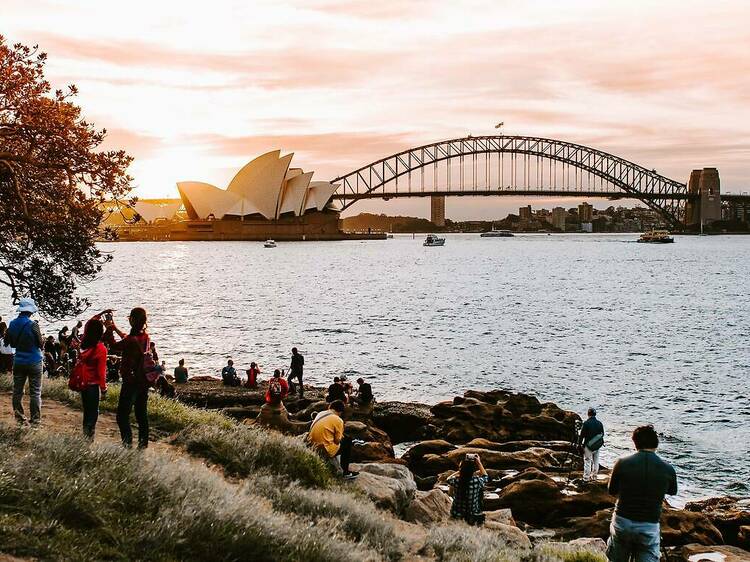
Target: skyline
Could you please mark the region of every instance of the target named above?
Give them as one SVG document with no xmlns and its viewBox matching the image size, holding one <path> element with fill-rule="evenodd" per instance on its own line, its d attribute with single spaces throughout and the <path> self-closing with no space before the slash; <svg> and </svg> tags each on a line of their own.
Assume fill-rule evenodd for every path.
<svg viewBox="0 0 750 562">
<path fill-rule="evenodd" d="M 175 13 L 169 7 L 137 1 L 124 12 L 105 1 L 94 11 L 82 6 L 58 6 L 54 2 L 10 0 L 0 8 L 6 40 L 37 45 L 48 54 L 47 76 L 55 89 L 74 82 L 80 89 L 79 102 L 87 118 L 109 131 L 107 146 L 124 148 L 134 156 L 135 194 L 144 197 L 177 197 L 176 182 L 191 179 L 225 186 L 238 166 L 260 153 L 279 148 L 322 179 L 329 179 L 403 149 L 443 139 L 493 133 L 495 123 L 505 121 L 505 134 L 529 134 L 578 142 L 621 156 L 685 183 L 693 167 L 716 166 L 721 173 L 722 191 L 746 190 L 750 108 L 750 62 L 745 55 L 750 33 L 746 26 L 750 8 L 738 1 L 719 4 L 665 2 L 658 4 L 614 2 L 602 7 L 589 1 L 566 2 L 564 13 L 549 1 L 525 4 L 465 2 L 460 5 L 411 2 L 320 1 L 294 4 L 216 2 Z M 555 206 L 555 199 L 509 198 L 448 200 L 449 218 L 490 218 L 524 204 Z M 430 203 L 423 200 L 357 203 L 350 211 L 428 216 Z"/>
</svg>

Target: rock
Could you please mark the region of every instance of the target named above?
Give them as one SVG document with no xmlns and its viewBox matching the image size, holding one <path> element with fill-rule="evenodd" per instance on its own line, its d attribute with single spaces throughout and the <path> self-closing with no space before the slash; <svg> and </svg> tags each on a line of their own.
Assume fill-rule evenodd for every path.
<svg viewBox="0 0 750 562">
<path fill-rule="evenodd" d="M 283 404 L 274 405 L 268 404 L 264 404 L 260 409 L 258 416 L 252 423 L 254 424 L 272 428 L 282 432 L 297 435 L 305 432 L 309 427 L 310 423 L 296 422 L 289 420 L 288 413 Z"/>
<path fill-rule="evenodd" d="M 563 528 L 555 529 L 555 538 L 563 540 L 570 540 L 583 537 L 593 537 L 605 540 L 609 537 L 609 531 L 613 509 L 601 510 L 590 516 L 568 518 L 564 521 L 565 527 Z"/>
<path fill-rule="evenodd" d="M 747 550 L 750 550 L 750 525 L 743 525 L 738 529 L 737 546 L 738 546 Z"/>
<path fill-rule="evenodd" d="M 500 535 L 508 546 L 516 549 L 529 550 L 532 546 L 528 535 L 516 526 L 509 525 L 496 521 L 485 521 L 484 528 Z"/>
<path fill-rule="evenodd" d="M 423 404 L 396 402 L 375 403 L 371 416 L 376 426 L 384 430 L 390 436 L 392 443 L 400 443 L 434 438 L 435 428 L 431 426 L 432 417 L 429 406 Z"/>
<path fill-rule="evenodd" d="M 261 406 L 254 406 L 237 407 L 223 408 L 223 413 L 232 418 L 236 420 L 241 421 L 250 418 L 255 419 L 260 412 Z"/>
<path fill-rule="evenodd" d="M 724 543 L 721 533 L 711 522 L 707 516 L 689 511 L 666 508 L 662 510 L 661 521 L 662 545 L 667 546 L 680 546 L 692 543 L 697 543 L 703 545 L 715 545 Z"/>
<path fill-rule="evenodd" d="M 363 444 L 353 444 L 352 448 L 351 461 L 356 463 L 369 462 L 395 462 L 397 461 L 404 462 L 399 459 L 395 459 L 393 453 L 393 449 L 380 442 L 370 441 Z"/>
<path fill-rule="evenodd" d="M 469 454 L 479 454 L 483 465 L 488 469 L 500 470 L 511 469 L 521 470 L 529 467 L 550 468 L 558 467 L 559 463 L 552 451 L 535 448 L 514 452 L 503 452 L 465 447 L 460 447 L 441 454 L 424 454 L 418 463 L 409 458 L 410 466 L 416 474 L 424 477 L 438 474 L 448 470 L 457 470 L 462 460 Z"/>
<path fill-rule="evenodd" d="M 682 547 L 680 551 L 681 560 L 685 562 L 746 562 L 750 561 L 750 552 L 737 547 L 724 545 L 720 546 L 708 546 L 696 544 L 689 544 Z"/>
<path fill-rule="evenodd" d="M 487 511 L 484 512 L 487 521 L 492 521 L 503 524 L 512 526 L 516 526 L 516 522 L 513 518 L 512 513 L 510 509 L 497 509 L 499 510 Z"/>
<path fill-rule="evenodd" d="M 499 479 L 498 484 L 498 488 L 503 488 L 515 482 L 526 480 L 543 480 L 548 481 L 554 484 L 555 482 L 551 477 L 540 470 L 533 467 L 532 468 L 528 468 L 512 476 L 505 476 Z"/>
<path fill-rule="evenodd" d="M 544 441 L 534 440 L 512 441 L 500 443 L 483 438 L 476 438 L 465 444 L 466 447 L 470 447 L 496 451 L 509 452 L 513 452 L 525 450 L 531 448 L 543 448 L 558 452 L 568 452 L 570 448 L 570 441 Z"/>
<path fill-rule="evenodd" d="M 430 410 L 434 417 L 432 424 L 436 427 L 438 435 L 453 443 L 466 443 L 481 435 L 488 440 L 495 442 L 526 440 L 558 440 L 569 441 L 573 434 L 575 422 L 581 418 L 575 413 L 565 411 L 550 403 L 540 403 L 536 397 L 497 390 L 489 392 L 468 391 L 461 397 L 435 405 Z"/>
<path fill-rule="evenodd" d="M 407 521 L 421 524 L 426 526 L 445 521 L 449 518 L 452 501 L 450 497 L 439 489 L 434 489 L 427 492 L 417 491 L 415 497 L 405 510 L 404 517 Z"/>
<path fill-rule="evenodd" d="M 740 499 L 732 496 L 726 496 L 690 502 L 684 506 L 686 510 L 703 514 L 708 517 L 721 533 L 725 543 L 744 548 L 750 548 L 750 538 L 747 531 L 741 533 L 742 526 L 750 526 L 750 508 L 744 505 Z"/>
<path fill-rule="evenodd" d="M 349 469 L 360 472 L 359 476 L 353 481 L 354 485 L 362 490 L 377 506 L 391 511 L 400 516 L 416 496 L 416 484 L 408 468 L 402 465 L 377 463 L 368 463 L 366 464 L 351 464 Z"/>
<path fill-rule="evenodd" d="M 582 538 L 574 539 L 567 544 L 571 547 L 578 548 L 583 548 L 589 550 L 601 552 L 606 552 L 607 546 L 606 542 L 602 538 L 594 537 L 584 537 Z"/>
</svg>

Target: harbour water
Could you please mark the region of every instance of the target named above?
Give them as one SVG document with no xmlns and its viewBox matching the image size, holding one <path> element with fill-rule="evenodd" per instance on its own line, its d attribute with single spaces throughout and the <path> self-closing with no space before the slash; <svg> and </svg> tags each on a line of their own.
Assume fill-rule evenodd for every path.
<svg viewBox="0 0 750 562">
<path fill-rule="evenodd" d="M 399 236 L 383 241 L 362 241 L 279 243 L 273 250 L 251 242 L 137 243 L 103 244 L 114 257 L 98 280 L 81 289 L 97 310 L 114 307 L 116 321 L 124 328 L 129 307 L 139 304 L 149 309 L 149 332 L 170 369 L 183 357 L 193 374 L 216 374 L 230 356 L 243 371 L 255 360 L 268 375 L 275 367 L 287 367 L 290 347 L 297 346 L 306 357 L 306 383 L 323 385 L 336 374 L 367 377 L 380 400 L 436 402 L 470 389 L 502 388 L 528 392 L 583 414 L 588 406 L 596 406 L 609 433 L 602 460 L 607 465 L 630 448 L 629 433 L 636 424 L 653 423 L 662 436 L 662 453 L 677 467 L 682 485 L 680 500 L 712 494 L 750 495 L 750 399 L 749 395 L 750 237 L 676 237 L 675 245 L 636 245 L 637 235 L 520 235 L 513 238 L 481 238 L 477 235 L 448 235 L 445 247 L 423 248 L 421 236 Z M 46 330 L 59 326 L 41 321 Z"/>
</svg>

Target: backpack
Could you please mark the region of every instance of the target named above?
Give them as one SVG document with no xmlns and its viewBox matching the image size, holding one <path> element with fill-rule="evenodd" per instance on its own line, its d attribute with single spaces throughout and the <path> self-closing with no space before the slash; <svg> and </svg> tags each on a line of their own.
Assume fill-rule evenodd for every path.
<svg viewBox="0 0 750 562">
<path fill-rule="evenodd" d="M 597 451 L 603 446 L 604 440 L 604 436 L 600 433 L 590 438 L 585 444 L 586 448 L 593 452 Z"/>
<path fill-rule="evenodd" d="M 282 395 L 282 387 L 279 379 L 274 378 L 269 381 L 269 396 L 274 399 L 280 399 Z"/>
</svg>

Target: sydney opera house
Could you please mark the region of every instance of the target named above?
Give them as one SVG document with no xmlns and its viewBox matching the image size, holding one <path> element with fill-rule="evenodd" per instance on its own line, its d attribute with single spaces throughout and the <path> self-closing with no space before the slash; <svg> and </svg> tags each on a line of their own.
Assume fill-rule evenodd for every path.
<svg viewBox="0 0 750 562">
<path fill-rule="evenodd" d="M 201 181 L 183 181 L 176 183 L 182 204 L 157 206 L 146 203 L 135 203 L 134 210 L 148 227 L 121 229 L 121 236 L 125 239 L 215 240 L 321 240 L 349 238 L 340 228 L 339 210 L 332 198 L 337 186 L 327 181 L 312 181 L 313 174 L 291 166 L 293 154 L 283 155 L 277 150 L 259 156 L 240 169 L 225 190 Z M 184 211 L 184 220 L 175 220 L 180 206 Z"/>
</svg>

